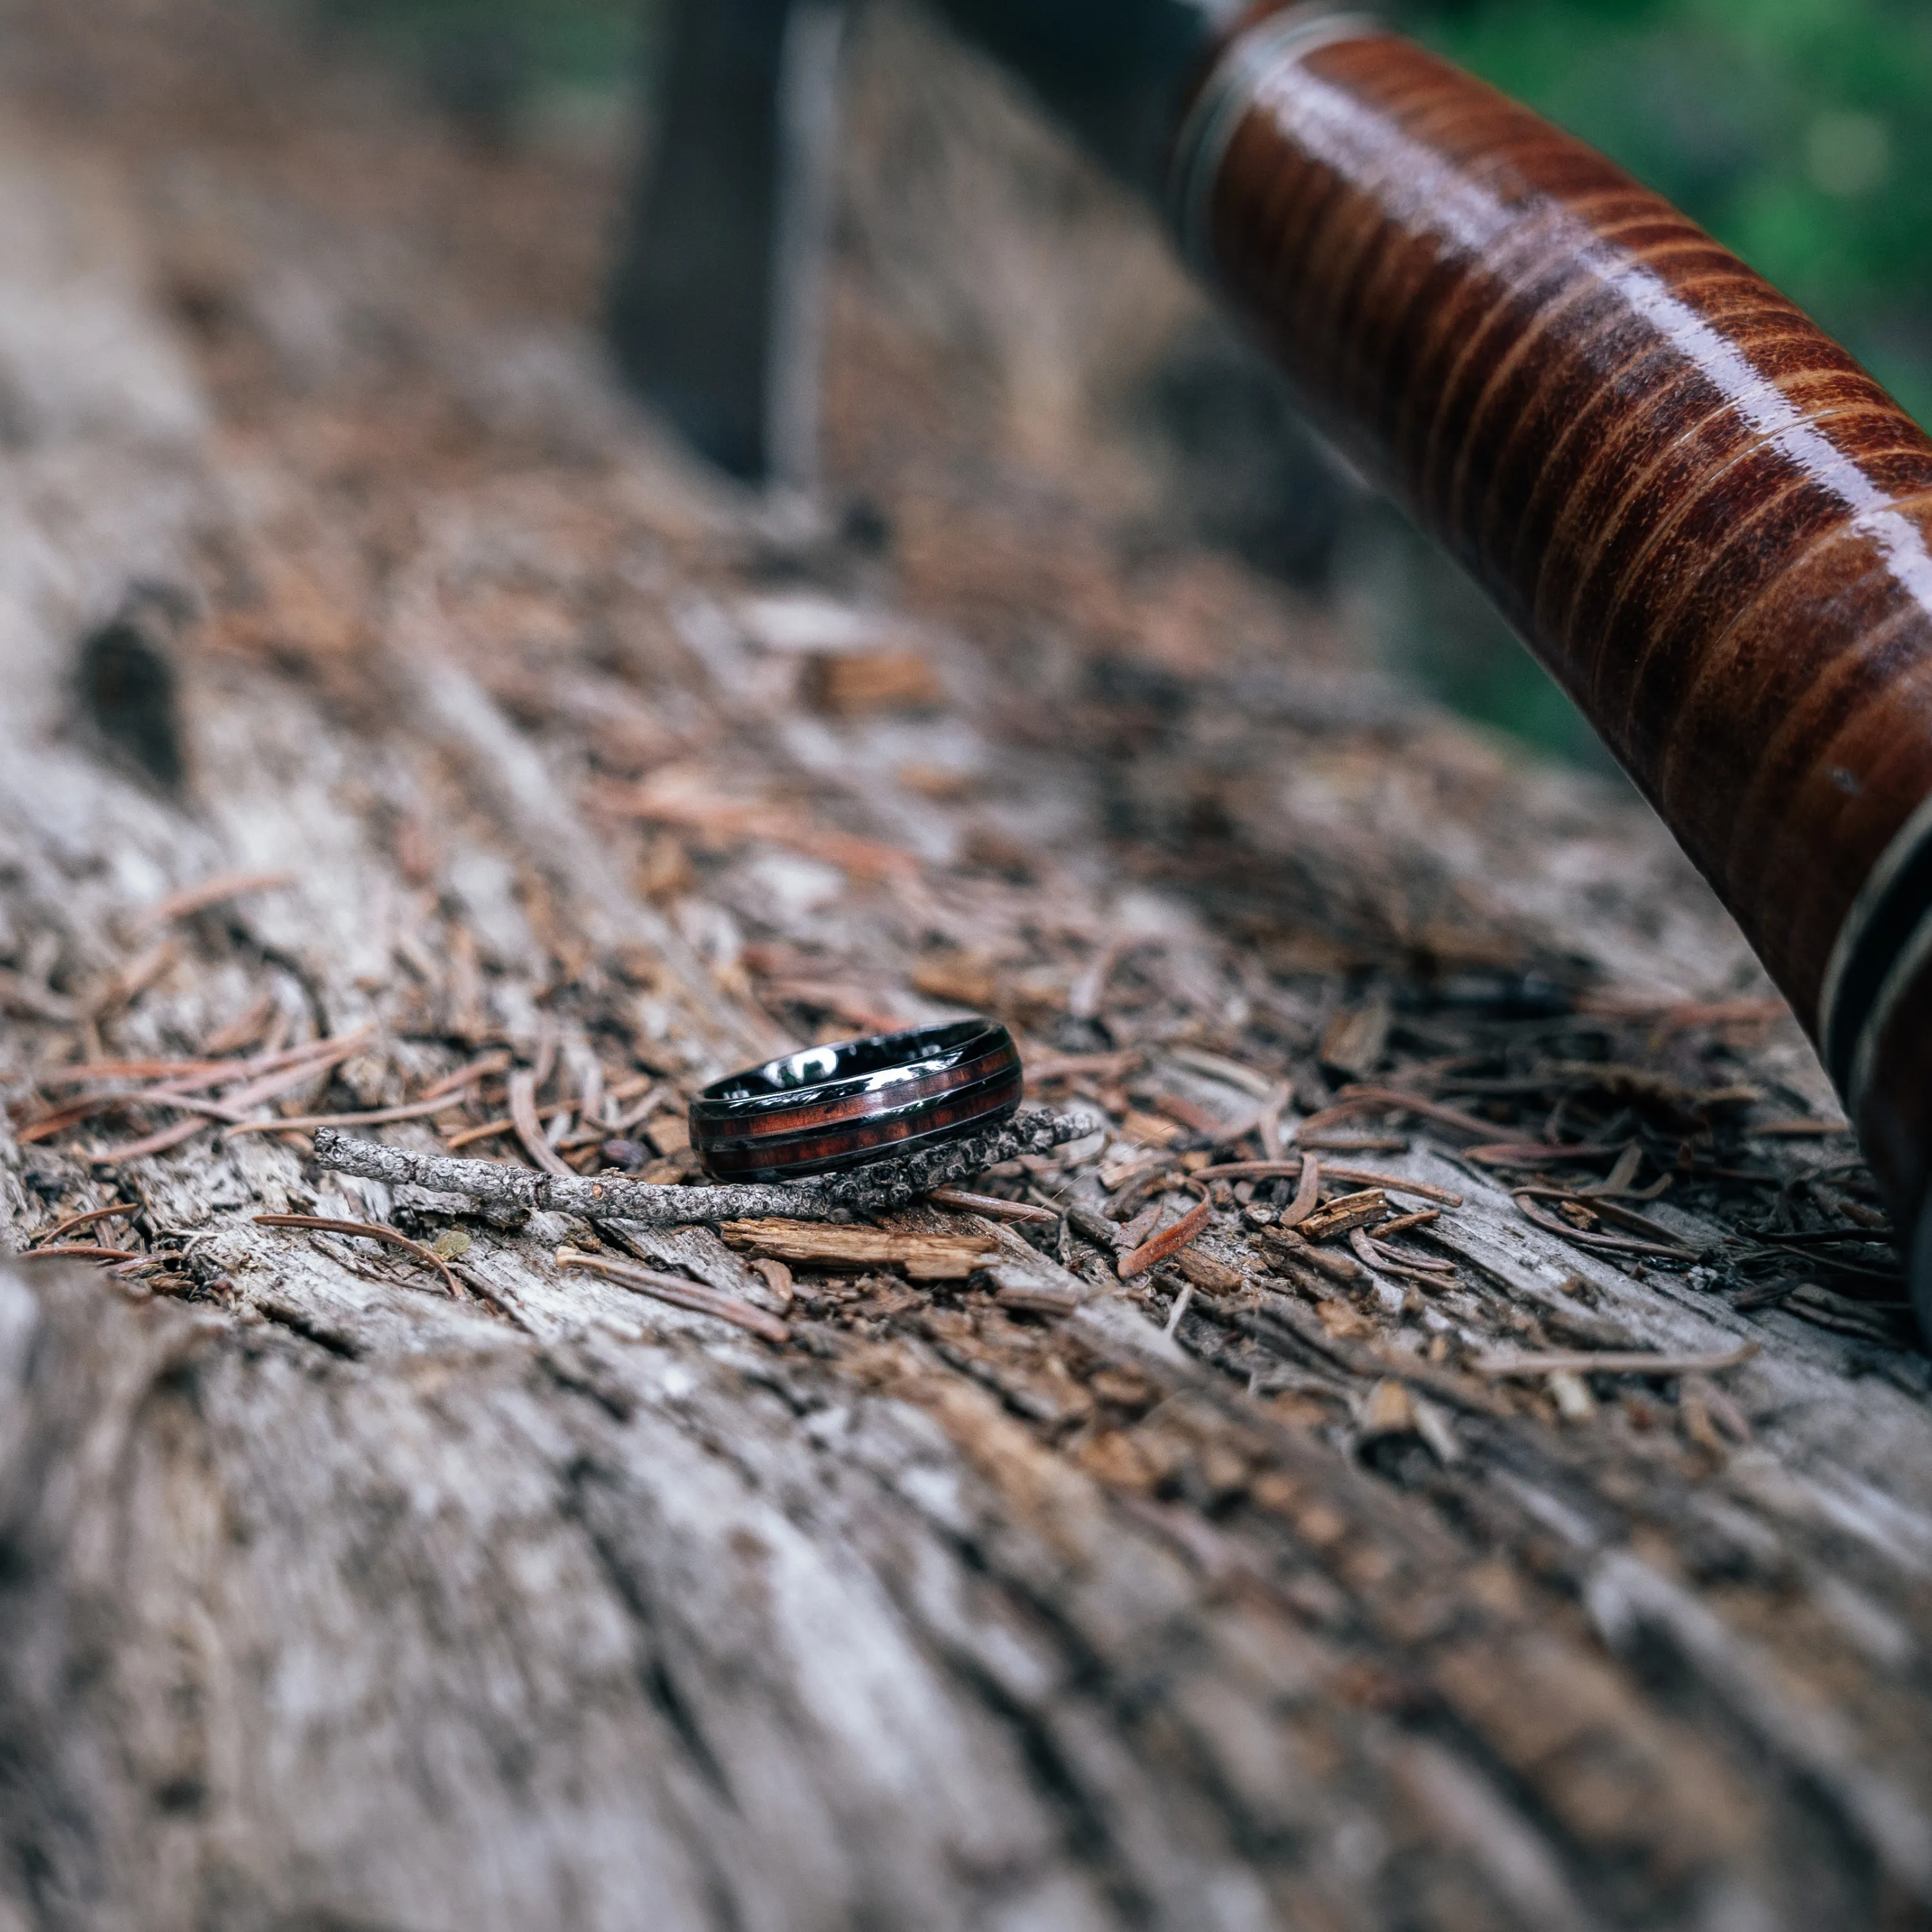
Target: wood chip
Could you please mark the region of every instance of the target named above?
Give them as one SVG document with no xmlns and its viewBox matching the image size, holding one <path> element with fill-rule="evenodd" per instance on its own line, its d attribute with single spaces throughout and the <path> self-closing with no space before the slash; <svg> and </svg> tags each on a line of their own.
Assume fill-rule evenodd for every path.
<svg viewBox="0 0 1932 1932">
<path fill-rule="evenodd" d="M 1341 1012 L 1328 1026 L 1322 1040 L 1318 1056 L 1324 1066 L 1358 1079 L 1377 1070 L 1385 1056 L 1392 1018 L 1390 1008 L 1385 1000 L 1378 1000 L 1356 1011 Z"/>
<path fill-rule="evenodd" d="M 1247 1284 L 1248 1277 L 1244 1272 L 1204 1252 L 1198 1246 L 1190 1246 L 1176 1256 L 1174 1264 L 1192 1286 L 1210 1294 L 1222 1295 L 1235 1292 Z"/>
<path fill-rule="evenodd" d="M 809 658 L 801 682 L 800 695 L 812 708 L 848 720 L 879 712 L 932 710 L 944 706 L 946 690 L 926 658 L 908 649 L 824 652 Z"/>
<path fill-rule="evenodd" d="M 1297 1230 L 1270 1230 L 1262 1238 L 1269 1252 L 1289 1267 L 1312 1268 L 1334 1281 L 1352 1282 L 1360 1280 L 1359 1265 L 1348 1255 L 1310 1245 Z"/>
<path fill-rule="evenodd" d="M 1212 1211 L 1211 1202 L 1204 1200 L 1172 1226 L 1157 1234 L 1122 1257 L 1117 1264 L 1117 1273 L 1121 1280 L 1131 1280 L 1173 1256 L 1196 1238 L 1207 1228 Z"/>
<path fill-rule="evenodd" d="M 1004 1309 L 1052 1316 L 1070 1316 L 1082 1306 L 1082 1297 L 1076 1292 L 1030 1278 L 1006 1279 L 1007 1272 L 1004 1265 L 988 1270 L 997 1286 L 999 1305 Z"/>
<path fill-rule="evenodd" d="M 1146 1177 L 1166 1171 L 1167 1166 L 1147 1150 L 1116 1140 L 1098 1167 L 1098 1178 L 1103 1190 L 1112 1195 L 1135 1186 Z"/>
<path fill-rule="evenodd" d="M 1415 1413 L 1410 1392 L 1400 1381 L 1386 1378 L 1373 1385 L 1364 1404 L 1360 1432 L 1365 1439 L 1418 1432 Z"/>
<path fill-rule="evenodd" d="M 1464 1456 L 1450 1418 L 1427 1399 L 1411 1390 L 1411 1403 L 1417 1432 L 1443 1468 L 1454 1468 L 1461 1462 Z"/>
<path fill-rule="evenodd" d="M 962 1281 L 998 1259 L 998 1253 L 982 1237 L 910 1232 L 861 1226 L 814 1224 L 776 1219 L 727 1222 L 719 1231 L 729 1246 L 790 1264 L 841 1270 L 898 1267 L 915 1282 Z"/>
<path fill-rule="evenodd" d="M 1324 1330 L 1334 1340 L 1350 1340 L 1372 1336 L 1376 1332 L 1375 1323 L 1351 1304 L 1331 1300 L 1318 1304 L 1316 1312 Z"/>
<path fill-rule="evenodd" d="M 1549 1391 L 1556 1404 L 1560 1415 L 1567 1422 L 1580 1424 L 1592 1421 L 1598 1412 L 1598 1402 L 1581 1376 L 1572 1371 L 1558 1370 L 1551 1372 L 1546 1378 Z"/>
<path fill-rule="evenodd" d="M 1385 1216 L 1388 1210 L 1387 1198 L 1381 1190 L 1373 1189 L 1345 1196 L 1306 1217 L 1296 1230 L 1306 1240 L 1314 1244 L 1362 1227 Z"/>
</svg>

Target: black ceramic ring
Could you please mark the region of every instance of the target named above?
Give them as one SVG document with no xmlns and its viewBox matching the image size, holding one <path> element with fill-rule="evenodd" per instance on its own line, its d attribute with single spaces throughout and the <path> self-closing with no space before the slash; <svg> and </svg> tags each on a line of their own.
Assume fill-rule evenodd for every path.
<svg viewBox="0 0 1932 1932">
<path fill-rule="evenodd" d="M 802 1178 L 945 1142 L 1004 1122 L 1018 1110 L 1023 1092 L 1021 1058 L 1005 1027 L 977 1018 L 811 1048 L 731 1076 L 706 1088 L 689 1106 L 690 1141 L 709 1172 L 722 1180 L 770 1181 Z"/>
</svg>

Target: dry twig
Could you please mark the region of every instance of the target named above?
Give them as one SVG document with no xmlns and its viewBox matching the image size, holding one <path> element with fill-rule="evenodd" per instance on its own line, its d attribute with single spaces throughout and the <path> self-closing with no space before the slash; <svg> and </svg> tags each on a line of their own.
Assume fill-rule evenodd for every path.
<svg viewBox="0 0 1932 1932">
<path fill-rule="evenodd" d="M 707 1225 L 768 1218 L 830 1221 L 906 1205 L 939 1186 L 966 1178 L 1023 1154 L 1040 1154 L 1090 1133 L 1089 1123 L 1042 1110 L 1028 1110 L 1000 1128 L 946 1144 L 804 1182 L 782 1185 L 661 1186 L 611 1174 L 590 1178 L 541 1172 L 518 1166 L 417 1154 L 344 1136 L 332 1127 L 318 1131 L 314 1156 L 321 1168 L 370 1179 L 465 1196 L 510 1214 L 547 1210 L 663 1226 Z"/>
</svg>

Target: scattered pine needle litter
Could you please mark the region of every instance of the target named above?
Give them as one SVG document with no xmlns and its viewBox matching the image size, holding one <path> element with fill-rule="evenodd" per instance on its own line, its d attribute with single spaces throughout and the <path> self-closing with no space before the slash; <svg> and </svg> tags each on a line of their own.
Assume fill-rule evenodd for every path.
<svg viewBox="0 0 1932 1932">
<path fill-rule="evenodd" d="M 664 1302 L 722 1319 L 774 1344 L 784 1345 L 792 1339 L 789 1324 L 742 1299 L 680 1277 L 566 1249 L 558 1251 L 556 1264 L 562 1271 L 590 1273 Z"/>
<path fill-rule="evenodd" d="M 30 1246 L 38 1249 L 50 1242 L 58 1241 L 80 1229 L 106 1220 L 130 1216 L 144 1211 L 140 1203 L 124 1203 L 105 1206 L 67 1217 L 42 1234 L 33 1237 Z"/>
<path fill-rule="evenodd" d="M 1324 1161 L 1317 1163 L 1319 1175 L 1361 1188 L 1378 1189 L 1390 1193 L 1404 1193 L 1449 1207 L 1462 1207 L 1464 1197 L 1434 1185 L 1381 1171 Z M 1219 1180 L 1297 1178 L 1303 1173 L 1304 1160 L 1312 1160 L 1312 1156 L 1276 1162 L 1265 1161 L 1225 1164 L 1201 1168 L 1190 1178 L 1207 1184 Z"/>
<path fill-rule="evenodd" d="M 1642 1255 L 1689 1263 L 1699 1260 L 1699 1254 L 1660 1228 L 1647 1238 L 1601 1233 L 1547 1215 L 1534 1204 L 1534 1196 L 1525 1190 L 1514 1196 L 1520 1213 L 1538 1226 L 1579 1244 L 1607 1252 Z M 1604 1203 L 1594 1202 L 1582 1204 L 1600 1210 Z"/>
<path fill-rule="evenodd" d="M 118 1263 L 154 1258 L 135 1251 L 86 1244 L 61 1244 L 34 1247 L 22 1252 L 16 1259 L 33 1260 L 61 1258 Z"/>
<path fill-rule="evenodd" d="M 980 1214 L 996 1219 L 1035 1224 L 1051 1224 L 1060 1218 L 1050 1210 L 1033 1204 L 980 1193 L 956 1186 L 944 1186 L 932 1190 L 926 1198 L 938 1204 L 958 1210 Z"/>
<path fill-rule="evenodd" d="M 128 928 L 132 937 L 245 896 L 293 886 L 299 882 L 298 874 L 280 872 L 230 875 L 212 879 L 165 898 L 135 916 Z"/>
<path fill-rule="evenodd" d="M 328 1217 L 286 1214 L 267 1214 L 253 1216 L 256 1226 L 324 1232 L 368 1238 L 401 1248 L 436 1270 L 447 1285 L 452 1299 L 460 1301 L 469 1299 L 466 1289 L 443 1258 L 430 1249 L 385 1226 Z"/>
<path fill-rule="evenodd" d="M 394 1124 L 430 1118 L 452 1109 L 452 1099 L 446 1096 L 370 1111 L 289 1117 L 265 1120 L 240 1122 L 227 1129 L 227 1137 L 247 1134 L 312 1132 L 320 1128 Z"/>
</svg>

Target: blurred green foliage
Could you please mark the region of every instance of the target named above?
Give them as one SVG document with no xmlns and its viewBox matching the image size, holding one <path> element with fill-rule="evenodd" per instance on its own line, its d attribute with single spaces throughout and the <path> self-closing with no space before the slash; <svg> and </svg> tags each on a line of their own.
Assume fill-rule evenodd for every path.
<svg viewBox="0 0 1932 1932">
<path fill-rule="evenodd" d="M 1419 0 L 1408 23 L 1443 51 L 1599 147 L 1678 205 L 1837 334 L 1922 422 L 1932 426 L 1932 7 L 1924 0 Z M 1417 610 L 1418 632 L 1399 652 L 1409 668 L 1456 707 L 1544 747 L 1594 763 L 1601 755 L 1588 728 L 1525 651 L 1441 578 Z"/>
<path fill-rule="evenodd" d="M 1924 0 L 1436 0 L 1424 8 L 1424 30 L 1444 50 L 1600 147 L 1673 200 L 1840 337 L 1922 421 L 1932 424 L 1932 8 Z"/>
<path fill-rule="evenodd" d="M 644 0 L 306 0 L 308 13 L 325 26 L 358 33 L 412 63 L 448 59 L 452 50 L 494 47 L 517 65 L 518 85 L 605 88 L 628 82 L 633 72 L 646 12 Z"/>
</svg>

